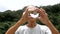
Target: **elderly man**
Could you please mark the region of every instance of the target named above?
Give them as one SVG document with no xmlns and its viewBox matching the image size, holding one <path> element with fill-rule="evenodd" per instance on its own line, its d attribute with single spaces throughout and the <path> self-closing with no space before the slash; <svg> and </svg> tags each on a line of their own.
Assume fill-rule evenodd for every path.
<svg viewBox="0 0 60 34">
<path fill-rule="evenodd" d="M 46 26 L 45 25 L 40 25 L 36 23 L 36 20 L 38 18 L 38 16 L 40 17 L 41 16 L 41 13 L 40 16 L 38 15 L 36 18 L 34 15 L 37 15 L 39 10 L 32 6 L 29 6 L 27 7 L 28 9 L 26 9 L 26 12 L 22 15 L 27 14 L 27 16 L 24 16 L 26 19 L 27 20 L 27 24 L 22 26 L 21 26 L 17 29 L 17 31 L 15 32 L 15 34 L 52 34 L 52 32 L 50 31 L 50 29 Z M 38 10 L 38 11 L 37 10 Z M 40 19 L 40 18 L 39 19 Z"/>
<path fill-rule="evenodd" d="M 5 33 L 8 34 L 59 34 L 59 33 L 52 24 L 49 19 L 47 15 L 47 14 L 44 9 L 40 8 L 40 9 L 34 6 L 27 6 L 27 7 L 24 13 L 23 14 L 21 19 L 13 26 Z M 39 20 L 44 24 L 47 24 L 45 25 L 40 25 L 36 23 L 37 18 Z M 27 22 L 27 24 L 22 26 L 20 26 L 24 23 Z M 47 26 L 46 27 L 46 25 L 47 25 Z M 50 31 L 50 29 L 51 29 L 51 30 Z M 52 32 L 51 33 L 51 31 L 52 31 Z"/>
</svg>

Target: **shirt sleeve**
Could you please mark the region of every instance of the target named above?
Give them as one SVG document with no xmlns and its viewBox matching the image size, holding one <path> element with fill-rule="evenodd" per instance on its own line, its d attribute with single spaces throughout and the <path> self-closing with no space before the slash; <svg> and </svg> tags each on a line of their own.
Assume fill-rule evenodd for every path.
<svg viewBox="0 0 60 34">
<path fill-rule="evenodd" d="M 49 27 L 46 26 L 45 34 L 52 34 L 51 29 L 50 31 Z"/>
<path fill-rule="evenodd" d="M 19 33 L 18 29 L 15 33 L 15 34 L 19 34 Z"/>
</svg>

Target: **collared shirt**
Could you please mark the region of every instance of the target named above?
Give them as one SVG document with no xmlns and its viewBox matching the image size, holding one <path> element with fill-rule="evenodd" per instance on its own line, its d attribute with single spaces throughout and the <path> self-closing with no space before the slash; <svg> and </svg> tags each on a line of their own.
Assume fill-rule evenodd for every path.
<svg viewBox="0 0 60 34">
<path fill-rule="evenodd" d="M 45 25 L 41 25 L 37 24 L 34 28 L 31 28 L 27 27 L 27 25 L 20 26 L 16 31 L 15 34 L 52 34 L 51 30 L 46 26 Z"/>
</svg>

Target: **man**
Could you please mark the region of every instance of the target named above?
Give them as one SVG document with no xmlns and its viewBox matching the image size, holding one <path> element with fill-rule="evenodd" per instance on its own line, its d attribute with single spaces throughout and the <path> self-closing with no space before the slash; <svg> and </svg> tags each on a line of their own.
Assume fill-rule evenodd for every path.
<svg viewBox="0 0 60 34">
<path fill-rule="evenodd" d="M 50 21 L 47 15 L 47 13 L 45 12 L 45 10 L 41 8 L 39 9 L 37 7 L 33 6 L 33 8 L 29 8 L 29 6 L 27 6 L 26 10 L 25 10 L 25 13 L 23 14 L 22 18 L 12 27 L 6 32 L 6 34 L 59 34 L 59 32 L 55 28 Z M 33 11 L 35 11 L 35 12 L 39 12 L 40 16 L 38 18 L 32 18 L 29 14 L 31 10 L 29 11 L 28 9 L 33 9 Z M 36 23 L 36 19 L 39 19 L 42 23 L 46 24 L 47 26 L 44 25 L 40 25 Z M 26 25 L 21 26 L 23 23 L 28 22 Z M 51 28 L 49 29 L 49 28 Z M 51 31 L 50 30 L 51 29 Z M 51 31 L 53 31 L 51 32 Z M 19 27 L 19 28 L 18 27 Z M 18 28 L 18 29 L 17 28 Z"/>
</svg>

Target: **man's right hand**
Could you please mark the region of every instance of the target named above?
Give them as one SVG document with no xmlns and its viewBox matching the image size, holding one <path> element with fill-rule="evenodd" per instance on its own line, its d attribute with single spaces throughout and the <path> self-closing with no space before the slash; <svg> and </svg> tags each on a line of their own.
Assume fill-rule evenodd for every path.
<svg viewBox="0 0 60 34">
<path fill-rule="evenodd" d="M 25 22 L 27 21 L 28 13 L 28 9 L 26 9 L 25 14 L 22 15 L 22 17 L 15 25 L 8 29 L 6 33 L 4 34 L 15 34 L 15 32 L 19 26 L 20 26 Z"/>
<path fill-rule="evenodd" d="M 28 19 L 29 13 L 28 8 L 27 7 L 24 13 L 23 11 L 22 18 L 25 23 Z"/>
</svg>

